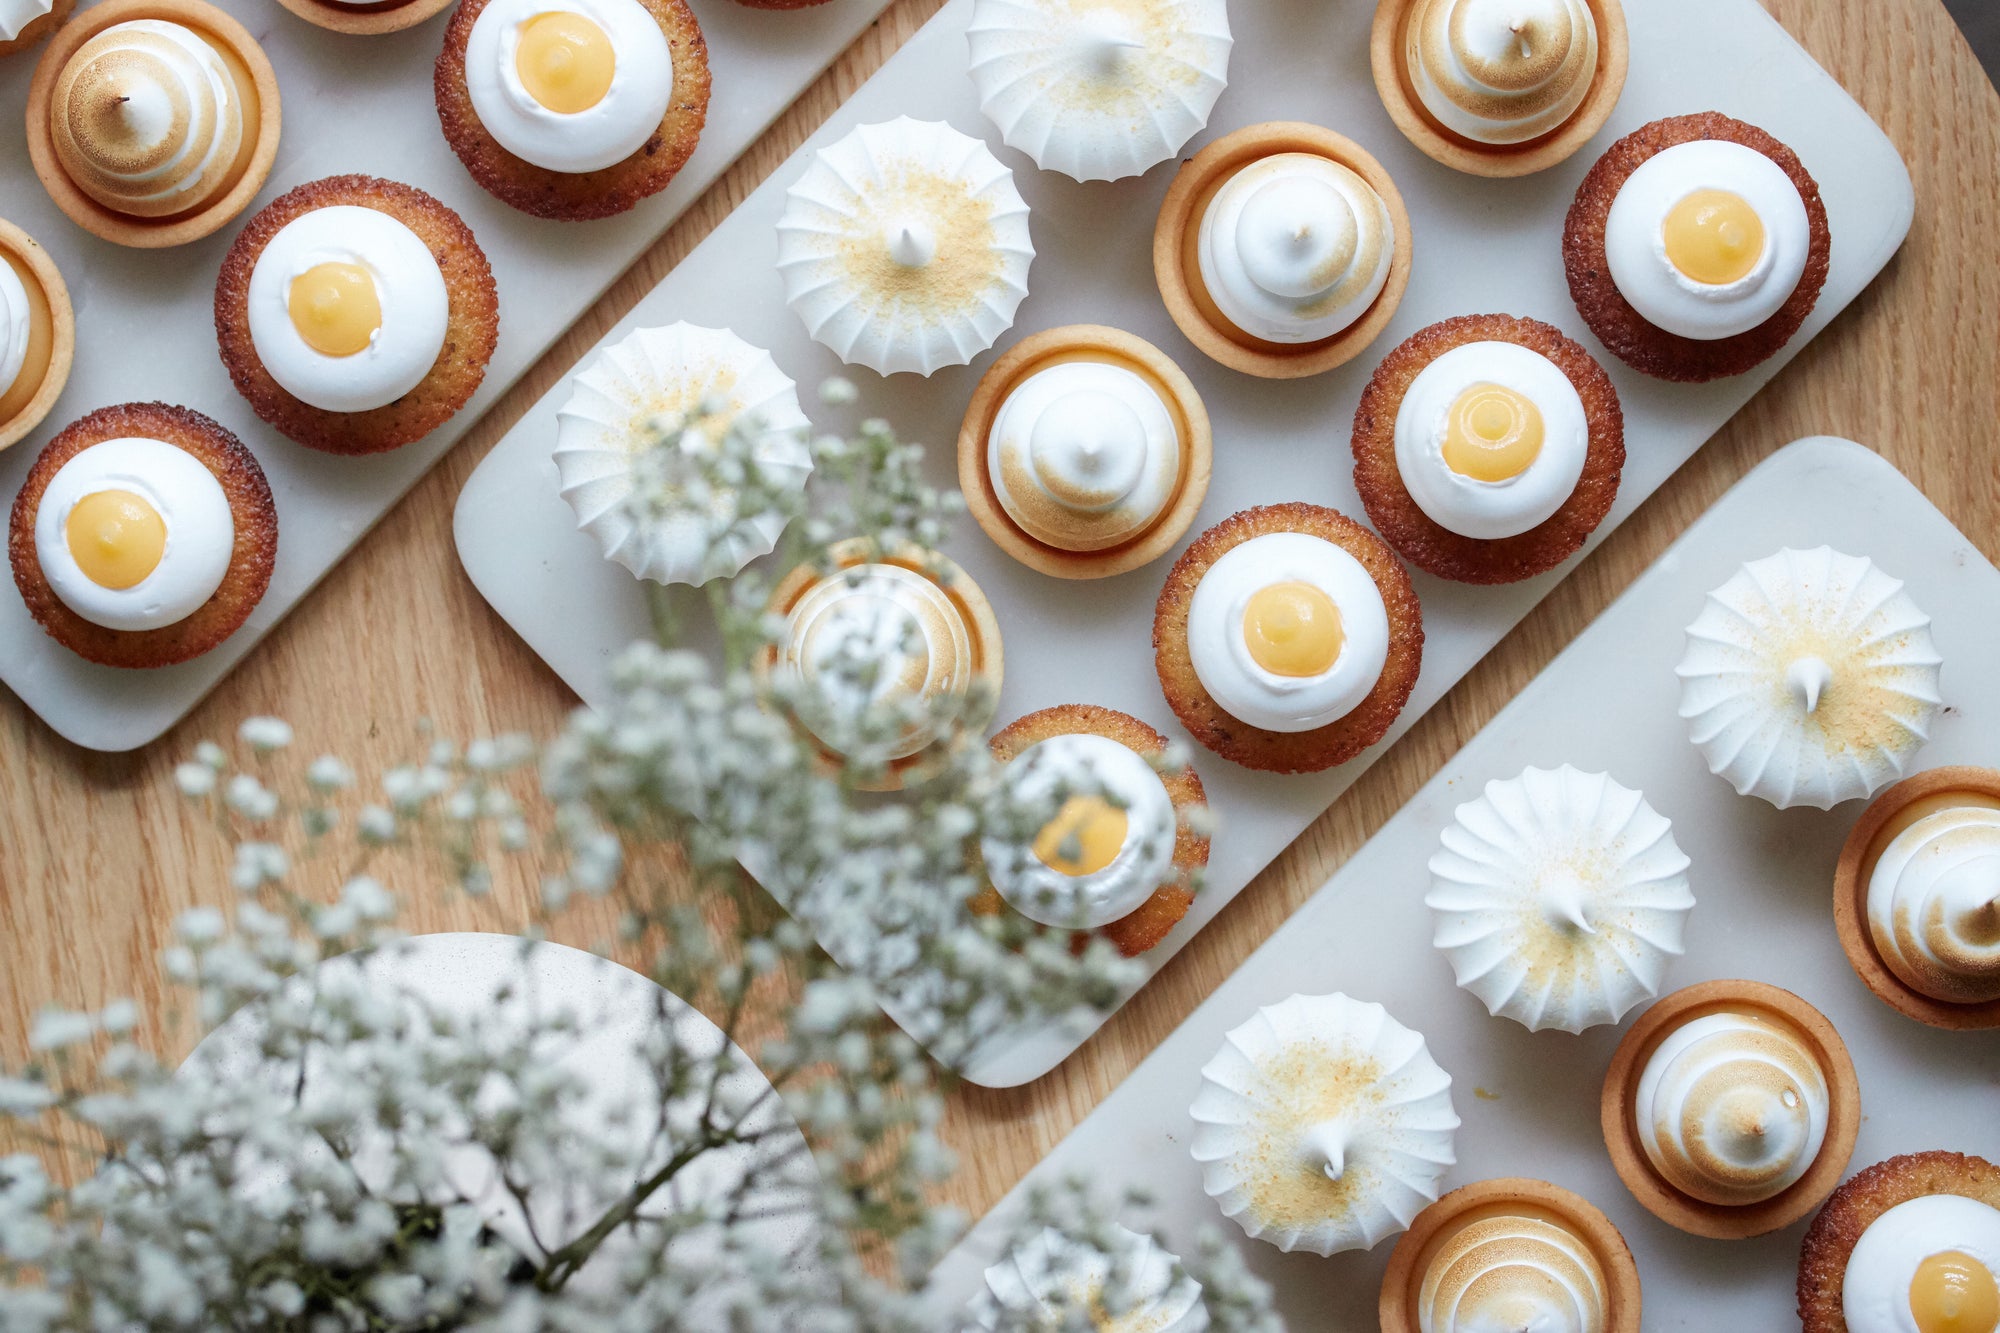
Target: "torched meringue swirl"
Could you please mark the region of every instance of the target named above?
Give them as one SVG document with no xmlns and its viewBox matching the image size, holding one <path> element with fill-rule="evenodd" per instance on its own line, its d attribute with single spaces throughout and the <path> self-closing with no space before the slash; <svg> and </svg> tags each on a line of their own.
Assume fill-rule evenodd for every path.
<svg viewBox="0 0 2000 1333">
<path fill-rule="evenodd" d="M 1867 920 L 1873 942 L 1885 965 L 1905 984 L 1930 998 L 1952 1003 L 1982 1003 L 2000 999 L 2000 809 L 1961 804 L 1930 813 L 1900 832 L 1878 858 L 1868 885 Z"/>
<path fill-rule="evenodd" d="M 51 123 L 55 150 L 64 172 L 81 191 L 105 207 L 137 218 L 167 217 L 200 208 L 240 178 L 247 134 L 245 96 L 220 52 L 196 30 L 164 20 L 141 19 L 111 26 L 84 43 L 59 74 L 53 95 Z"/>
<path fill-rule="evenodd" d="M 1757 1203 L 1780 1194 L 1803 1176 L 1821 1151 L 1828 1125 L 1830 1094 L 1826 1074 L 1803 1039 L 1787 1027 L 1751 1013 L 1732 1011 L 1703 1015 L 1674 1030 L 1652 1054 L 1638 1085 L 1635 1112 L 1641 1142 L 1651 1164 L 1676 1190 L 1707 1203 L 1730 1206 Z"/>
<path fill-rule="evenodd" d="M 1476 142 L 1493 145 L 1517 144 L 1552 133 L 1572 116 L 1588 94 L 1597 64 L 1598 38 L 1595 20 L 1585 0 L 1419 0 L 1409 22 L 1407 59 L 1411 83 L 1426 110 L 1449 131 Z"/>
<path fill-rule="evenodd" d="M 1535 1333 L 1603 1333 L 1607 1322 L 1607 1284 L 1599 1262 L 1579 1236 L 1551 1221 L 1529 1216 L 1499 1215 L 1477 1220 L 1446 1239 L 1433 1256 L 1423 1278 L 1418 1301 L 1419 1333 L 1499 1333 L 1530 1329 Z"/>
</svg>

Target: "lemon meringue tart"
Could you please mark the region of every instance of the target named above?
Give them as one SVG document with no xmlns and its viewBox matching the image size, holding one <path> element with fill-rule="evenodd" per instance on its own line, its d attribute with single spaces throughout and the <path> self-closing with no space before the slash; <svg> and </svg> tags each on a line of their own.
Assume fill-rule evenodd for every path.
<svg viewBox="0 0 2000 1333">
<path fill-rule="evenodd" d="M 1444 165 L 1481 177 L 1515 177 L 1542 171 L 1567 159 L 1602 128 L 1620 99 L 1629 64 L 1629 42 L 1621 0 L 1379 0 L 1371 32 L 1371 66 L 1377 89 L 1394 123 L 1417 148 Z"/>
<path fill-rule="evenodd" d="M 1701 983 L 1663 998 L 1644 1013 L 1619 1043 L 1605 1080 L 1599 1117 L 1615 1170 L 1638 1201 L 1661 1220 L 1692 1234 L 1717 1239 L 1744 1239 L 1784 1228 L 1810 1212 L 1839 1182 L 1854 1147 L 1862 1109 L 1857 1076 L 1843 1041 L 1825 1016 L 1798 996 L 1774 986 L 1743 979 Z"/>
<path fill-rule="evenodd" d="M 320 28 L 353 36 L 378 35 L 402 31 L 424 22 L 440 13 L 449 6 L 452 0 L 277 0 L 292 14 Z"/>
<path fill-rule="evenodd" d="M 1324 373 L 1352 359 L 1386 327 L 1408 286 L 1412 246 L 1409 221 L 1401 196 L 1382 165 L 1356 143 L 1330 130 L 1303 123 L 1275 122 L 1247 127 L 1213 142 L 1181 167 L 1165 199 L 1154 234 L 1154 269 L 1168 311 L 1189 340 L 1214 360 L 1235 370 L 1265 378 L 1298 378 Z"/>
<path fill-rule="evenodd" d="M 2000 1328 L 2000 1166 L 1979 1157 L 1948 1151 L 1927 1151 L 1895 1157 L 1861 1170 L 1830 1198 L 1804 1237 L 1798 1271 L 1797 1300 L 1803 1333 L 1989 1333 Z"/>
<path fill-rule="evenodd" d="M 1541 1180 L 1502 1177 L 1455 1189 L 1418 1215 L 1391 1255 L 1378 1302 L 1382 1333 L 1497 1333 L 1520 1329 L 1536 1333 L 1640 1333 L 1642 1303 L 1639 1270 L 1625 1238 L 1600 1210 L 1572 1192 Z"/>
<path fill-rule="evenodd" d="M 1111 1223 L 1107 1238 L 1112 1254 L 1084 1244 L 1051 1227 L 1018 1244 L 1002 1262 L 985 1269 L 983 1290 L 971 1305 L 972 1330 L 1069 1328 L 1077 1317 L 1085 1318 L 1094 1333 L 1203 1333 L 1209 1325 L 1201 1287 L 1154 1238 Z"/>
<path fill-rule="evenodd" d="M 0 58 L 27 50 L 38 43 L 68 19 L 74 8 L 75 0 L 0 0 Z"/>
<path fill-rule="evenodd" d="M 1846 840 L 1835 874 L 1835 922 L 1842 946 L 1857 974 L 1881 1000 L 1907 1016 L 1939 1028 L 1967 1030 L 2000 1028 L 2000 770 L 1965 765 L 1923 771 L 1888 789 L 1869 806 Z"/>
<path fill-rule="evenodd" d="M 1212 466 L 1212 431 L 1205 407 L 1188 377 L 1159 349 L 1129 333 L 1098 326 L 1069 326 L 1034 335 L 1009 350 L 983 375 L 964 417 L 958 444 L 959 485 L 973 517 L 1000 548 L 1028 567 L 1058 578 L 1089 579 L 1124 573 L 1161 557 L 1186 533 L 1207 492 Z"/>
<path fill-rule="evenodd" d="M 50 636 L 88 661 L 117 668 L 158 668 L 190 660 L 219 645 L 246 621 L 268 588 L 277 552 L 278 522 L 270 488 L 255 458 L 232 433 L 200 413 L 155 402 L 99 409 L 53 438 L 32 467 L 12 506 L 9 551 L 13 575 L 28 610 Z"/>
<path fill-rule="evenodd" d="M 15 225 L 0 219 L 0 451 L 18 442 L 46 418 L 66 385 L 73 362 L 76 337 L 75 317 L 66 286 L 49 253 Z"/>
</svg>

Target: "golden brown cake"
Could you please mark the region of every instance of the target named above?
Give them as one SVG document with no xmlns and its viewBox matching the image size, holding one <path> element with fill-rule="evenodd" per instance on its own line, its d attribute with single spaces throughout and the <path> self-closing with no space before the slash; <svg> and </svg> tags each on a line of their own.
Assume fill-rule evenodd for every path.
<svg viewBox="0 0 2000 1333">
<path fill-rule="evenodd" d="M 72 305 L 64 282 L 49 253 L 15 225 L 0 219 L 0 451 L 19 441 L 45 419 L 63 390 L 73 364 L 76 328 Z"/>
<path fill-rule="evenodd" d="M 1894 1157 L 1862 1170 L 1832 1195 L 1815 1219 L 1802 1244 L 1797 1283 L 1798 1311 L 1804 1333 L 1872 1333 L 1849 1322 L 1847 1309 L 1851 1262 L 1871 1227 L 1894 1209 L 1929 1199 L 1960 1199 L 2000 1211 L 2000 1166 L 1979 1157 L 1947 1151 L 1928 1151 Z M 1927 1304 L 1926 1333 L 1959 1333 L 1992 1328 L 2000 1317 L 2000 1275 L 1993 1266 L 2000 1258 L 1991 1249 L 2000 1220 L 1947 1202 L 1948 1211 L 1966 1215 L 1919 1218 L 1907 1211 L 1881 1236 L 1885 1242 L 1869 1262 L 1870 1295 L 1887 1307 L 1898 1301 L 1913 1320 L 1918 1298 Z M 1974 1228 L 1984 1233 L 1986 1255 L 1966 1254 L 1962 1248 Z"/>
<path fill-rule="evenodd" d="M 224 427 L 196 412 L 155 402 L 103 408 L 69 426 L 44 449 L 13 502 L 8 551 L 16 584 L 31 614 L 54 639 L 91 662 L 125 669 L 162 667 L 196 658 L 227 639 L 252 612 L 268 588 L 277 549 L 278 519 L 266 479 L 254 456 Z"/>
</svg>

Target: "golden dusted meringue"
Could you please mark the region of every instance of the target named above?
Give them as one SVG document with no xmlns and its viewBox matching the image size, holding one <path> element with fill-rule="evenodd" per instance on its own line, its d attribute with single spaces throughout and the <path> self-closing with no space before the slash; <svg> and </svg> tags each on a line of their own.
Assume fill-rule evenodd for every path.
<svg viewBox="0 0 2000 1333">
<path fill-rule="evenodd" d="M 1407 58 L 1410 81 L 1426 111 L 1450 132 L 1488 146 L 1518 144 L 1552 133 L 1572 116 L 1588 94 L 1598 61 L 1598 32 L 1587 0 L 1417 0 L 1409 20 Z"/>
<path fill-rule="evenodd" d="M 1916 820 L 1894 837 L 1876 861 L 1866 891 L 1866 924 L 1882 962 L 1906 985 L 1924 996 L 1949 1003 L 1977 1004 L 2000 1000 L 2000 808 L 1967 803 L 1944 806 Z"/>
<path fill-rule="evenodd" d="M 1553 1220 L 1504 1212 L 1480 1218 L 1448 1236 L 1432 1255 L 1421 1282 L 1418 1307 L 1419 1333 L 1605 1333 L 1609 1299 L 1605 1272 L 1587 1242 Z"/>
<path fill-rule="evenodd" d="M 1106 1298 L 1114 1259 L 1049 1227 L 1016 1247 L 1004 1261 L 985 1270 L 985 1290 L 972 1304 L 976 1329 L 1043 1330 L 1053 1333 L 1081 1313 L 1097 1333 L 1201 1333 L 1210 1326 L 1200 1287 L 1180 1266 L 1179 1260 L 1152 1237 L 1113 1224 L 1109 1240 L 1117 1249 L 1116 1259 L 1123 1277 L 1121 1310 L 1111 1313 Z"/>
</svg>

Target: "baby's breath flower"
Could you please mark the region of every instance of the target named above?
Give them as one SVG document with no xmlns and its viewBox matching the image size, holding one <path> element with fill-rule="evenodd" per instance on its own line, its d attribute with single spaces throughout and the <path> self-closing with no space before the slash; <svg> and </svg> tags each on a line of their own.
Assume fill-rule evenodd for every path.
<svg viewBox="0 0 2000 1333">
<path fill-rule="evenodd" d="M 185 762 L 176 766 L 173 773 L 175 784 L 186 797 L 193 799 L 203 798 L 214 792 L 217 781 L 217 770 L 207 765 L 195 762 Z"/>
<path fill-rule="evenodd" d="M 316 791 L 329 794 L 347 789 L 355 783 L 352 769 L 340 759 L 331 755 L 323 755 L 313 761 L 306 771 L 306 782 Z"/>
<path fill-rule="evenodd" d="M 223 797 L 225 804 L 233 811 L 244 818 L 253 822 L 265 821 L 275 816 L 279 807 L 278 797 L 252 775 L 240 773 L 231 777 L 224 786 Z"/>
<path fill-rule="evenodd" d="M 261 716 L 247 719 L 240 725 L 238 735 L 244 743 L 260 753 L 269 753 L 281 750 L 289 746 L 294 738 L 293 730 L 289 724 L 275 717 Z"/>
<path fill-rule="evenodd" d="M 96 1034 L 96 1024 L 91 1015 L 51 1008 L 38 1014 L 32 1026 L 29 1037 L 29 1049 L 38 1052 L 59 1051 L 88 1041 Z"/>
</svg>

